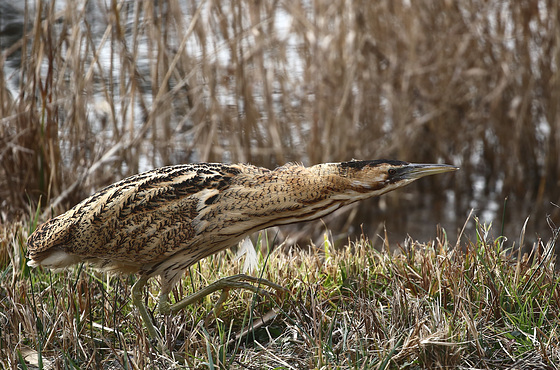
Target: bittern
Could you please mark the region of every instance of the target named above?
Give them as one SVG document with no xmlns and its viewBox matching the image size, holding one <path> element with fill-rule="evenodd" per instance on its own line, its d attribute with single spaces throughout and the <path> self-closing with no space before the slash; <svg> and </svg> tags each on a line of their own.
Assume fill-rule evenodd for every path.
<svg viewBox="0 0 560 370">
<path fill-rule="evenodd" d="M 157 338 L 158 334 L 142 301 L 142 290 L 149 278 L 159 276 L 162 283 L 158 308 L 163 314 L 180 309 L 193 300 L 188 298 L 170 307 L 167 295 L 186 269 L 198 261 L 235 244 L 247 234 L 270 227 L 317 219 L 351 203 L 383 194 L 404 186 L 424 176 L 457 170 L 454 166 L 438 164 L 415 164 L 394 160 L 354 161 L 320 164 L 310 167 L 290 163 L 272 170 L 245 164 L 188 164 L 164 167 L 132 176 L 108 186 L 85 199 L 68 211 L 40 225 L 28 239 L 28 265 L 61 268 L 81 262 L 87 262 L 98 268 L 123 273 L 138 273 L 140 277 L 132 288 L 132 298 L 151 336 Z M 254 286 L 244 282 L 261 283 L 276 288 L 276 284 L 240 275 L 212 284 L 203 294 L 230 286 L 248 288 L 254 290 Z"/>
</svg>

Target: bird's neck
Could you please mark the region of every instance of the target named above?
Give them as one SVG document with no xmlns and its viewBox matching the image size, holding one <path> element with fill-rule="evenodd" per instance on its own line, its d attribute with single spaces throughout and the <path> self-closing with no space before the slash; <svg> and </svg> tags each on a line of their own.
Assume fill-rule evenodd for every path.
<svg viewBox="0 0 560 370">
<path fill-rule="evenodd" d="M 231 187 L 223 191 L 221 198 L 222 209 L 212 208 L 204 218 L 208 221 L 216 222 L 222 225 L 221 231 L 225 235 L 245 234 L 249 230 L 254 231 L 269 227 L 316 219 L 328 214 L 342 206 L 371 196 L 362 192 L 351 183 L 334 164 L 322 164 L 307 168 L 302 166 L 292 165 L 283 166 L 273 171 L 249 173 L 241 175 Z"/>
<path fill-rule="evenodd" d="M 209 254 L 228 246 L 247 234 L 270 227 L 317 219 L 331 213 L 344 205 L 373 196 L 368 193 L 364 193 L 359 185 L 357 186 L 334 164 L 322 164 L 306 168 L 296 165 L 287 165 L 272 171 L 264 171 L 255 167 L 244 169 L 244 173 L 237 175 L 231 186 L 222 191 L 218 202 L 201 210 L 194 223 L 198 230 L 197 234 L 202 235 L 206 231 L 215 233 L 211 248 L 207 249 Z"/>
</svg>

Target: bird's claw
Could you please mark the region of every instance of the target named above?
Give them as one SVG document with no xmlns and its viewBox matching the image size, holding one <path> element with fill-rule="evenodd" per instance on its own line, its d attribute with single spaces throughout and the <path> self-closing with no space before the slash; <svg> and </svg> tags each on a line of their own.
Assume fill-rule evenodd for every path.
<svg viewBox="0 0 560 370">
<path fill-rule="evenodd" d="M 187 297 L 179 302 L 169 306 L 169 312 L 175 312 L 187 306 L 196 302 L 215 291 L 222 290 L 222 293 L 213 310 L 216 317 L 221 310 L 221 306 L 228 296 L 230 289 L 244 289 L 249 290 L 257 294 L 262 294 L 271 297 L 272 293 L 260 287 L 262 285 L 276 290 L 276 296 L 280 292 L 288 291 L 283 287 L 267 280 L 243 274 L 238 274 L 221 279 L 198 291 Z"/>
</svg>

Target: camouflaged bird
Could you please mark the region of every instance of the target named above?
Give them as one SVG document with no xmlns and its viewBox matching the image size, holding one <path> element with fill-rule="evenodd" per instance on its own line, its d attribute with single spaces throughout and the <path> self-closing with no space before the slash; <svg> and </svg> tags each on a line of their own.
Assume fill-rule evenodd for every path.
<svg viewBox="0 0 560 370">
<path fill-rule="evenodd" d="M 142 302 L 142 288 L 150 277 L 159 276 L 161 280 L 160 311 L 169 312 L 167 298 L 173 286 L 187 268 L 201 259 L 235 244 L 248 234 L 269 227 L 316 219 L 328 214 L 345 205 L 394 190 L 424 176 L 456 170 L 452 165 L 414 164 L 393 160 L 373 160 L 320 164 L 310 167 L 288 164 L 273 170 L 242 164 L 228 164 L 208 163 L 179 165 L 159 168 L 130 177 L 106 187 L 81 202 L 67 212 L 40 225 L 28 240 L 28 265 L 61 268 L 81 262 L 87 262 L 98 268 L 124 273 L 137 273 L 141 276 L 133 288 L 133 302 L 138 308 L 151 335 L 155 336 L 156 332 Z"/>
</svg>

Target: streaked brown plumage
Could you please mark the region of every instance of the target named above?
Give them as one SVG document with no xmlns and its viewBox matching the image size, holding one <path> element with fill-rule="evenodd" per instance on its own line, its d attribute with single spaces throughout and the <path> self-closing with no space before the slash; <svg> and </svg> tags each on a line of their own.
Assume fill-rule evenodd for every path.
<svg viewBox="0 0 560 370">
<path fill-rule="evenodd" d="M 190 164 L 164 167 L 130 177 L 109 186 L 87 198 L 67 212 L 40 225 L 28 240 L 28 265 L 61 268 L 83 261 L 88 262 L 96 267 L 124 273 L 138 273 L 141 277 L 135 286 L 133 299 L 153 336 L 155 331 L 141 301 L 141 289 L 150 277 L 161 276 L 160 311 L 168 311 L 167 297 L 172 287 L 186 269 L 201 259 L 233 245 L 248 233 L 274 226 L 319 218 L 345 205 L 399 188 L 423 176 L 457 170 L 451 165 L 419 165 L 389 160 L 376 160 L 321 164 L 307 168 L 296 164 L 290 164 L 271 170 L 243 164 Z"/>
</svg>

